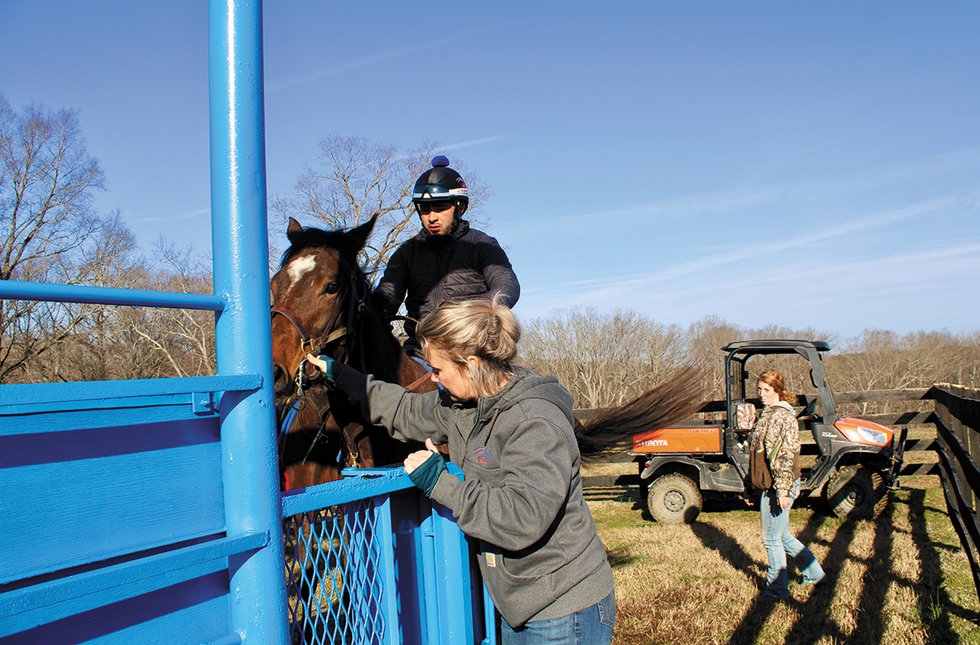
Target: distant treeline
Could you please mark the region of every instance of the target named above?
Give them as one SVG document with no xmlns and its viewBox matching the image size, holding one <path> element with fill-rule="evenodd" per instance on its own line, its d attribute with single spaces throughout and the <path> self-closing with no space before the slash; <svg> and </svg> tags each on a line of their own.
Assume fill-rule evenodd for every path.
<svg viewBox="0 0 980 645">
<path fill-rule="evenodd" d="M 840 339 L 822 330 L 769 327 L 748 330 L 710 316 L 686 328 L 663 325 L 630 311 L 575 310 L 524 322 L 523 360 L 538 371 L 556 374 L 571 391 L 579 408 L 598 407 L 622 402 L 672 376 L 678 367 L 695 363 L 701 370 L 695 386 L 710 400 L 724 394 L 722 346 L 731 341 L 752 338 L 800 338 L 828 340 L 834 348 L 826 361 L 833 385 L 838 391 L 922 387 L 941 380 L 977 387 L 980 365 L 980 333 L 919 332 L 900 336 L 888 331 L 870 330 L 856 338 Z M 94 193 L 105 188 L 105 178 L 97 160 L 88 153 L 76 111 L 30 106 L 18 112 L 0 95 L 0 268 L 0 279 L 211 294 L 211 276 L 207 263 L 162 241 L 146 256 L 118 213 L 97 213 L 94 208 Z M 211 312 L 0 300 L 0 383 L 131 379 L 214 374 L 214 316 Z M 410 200 L 412 181 L 426 164 L 436 144 L 428 141 L 409 153 L 360 139 L 333 136 L 320 141 L 320 156 L 299 178 L 293 195 L 271 198 L 270 211 L 282 219 L 293 214 L 305 224 L 331 229 L 350 227 L 377 212 L 379 217 L 371 247 L 358 260 L 373 277 L 400 242 L 415 231 L 416 216 Z M 770 363 L 787 373 L 790 386 L 802 394 L 809 390 L 805 362 L 780 358 Z M 488 188 L 468 174 L 473 203 L 467 217 L 478 217 Z"/>
</svg>

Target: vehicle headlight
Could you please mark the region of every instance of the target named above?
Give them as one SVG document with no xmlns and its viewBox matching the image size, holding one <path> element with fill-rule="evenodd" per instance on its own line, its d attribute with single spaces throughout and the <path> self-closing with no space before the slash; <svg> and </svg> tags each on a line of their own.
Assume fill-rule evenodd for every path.
<svg viewBox="0 0 980 645">
<path fill-rule="evenodd" d="M 862 427 L 857 427 L 856 429 L 863 439 L 868 442 L 876 445 L 885 446 L 888 442 L 888 435 L 882 432 L 875 430 Z"/>
</svg>

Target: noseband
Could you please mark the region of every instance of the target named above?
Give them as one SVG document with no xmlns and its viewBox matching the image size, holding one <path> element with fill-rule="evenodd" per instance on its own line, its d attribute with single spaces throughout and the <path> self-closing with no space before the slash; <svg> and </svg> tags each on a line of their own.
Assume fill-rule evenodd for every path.
<svg viewBox="0 0 980 645">
<path fill-rule="evenodd" d="M 313 354 L 317 348 L 313 345 L 313 339 L 305 328 L 297 315 L 289 309 L 283 306 L 272 306 L 271 311 L 273 318 L 277 313 L 286 318 L 296 329 L 300 336 L 300 350 L 304 355 L 307 353 Z M 323 341 L 321 347 L 328 345 L 332 342 L 347 335 L 347 328 L 342 326 L 334 329 L 329 333 Z M 335 319 L 331 322 L 336 322 L 336 314 Z"/>
</svg>

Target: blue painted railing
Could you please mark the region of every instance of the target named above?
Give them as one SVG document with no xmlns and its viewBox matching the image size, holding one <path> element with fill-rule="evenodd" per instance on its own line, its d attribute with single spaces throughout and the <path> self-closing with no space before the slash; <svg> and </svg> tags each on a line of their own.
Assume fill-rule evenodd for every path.
<svg viewBox="0 0 980 645">
<path fill-rule="evenodd" d="M 272 391 L 264 150 L 261 3 L 257 0 L 210 0 L 209 21 L 212 217 L 214 293 L 205 295 L 0 281 L 0 298 L 210 310 L 216 312 L 217 375 L 196 378 L 0 386 L 0 642 L 200 643 L 377 642 L 495 643 L 492 607 L 472 571 L 465 539 L 443 509 L 433 508 L 400 471 L 362 472 L 339 482 L 280 496 Z M 300 556 L 328 553 L 332 544 L 339 549 L 326 563 L 345 582 L 318 605 L 304 603 L 325 587 L 324 562 L 304 562 Z M 283 580 L 299 569 L 313 576 L 292 589 Z"/>
</svg>

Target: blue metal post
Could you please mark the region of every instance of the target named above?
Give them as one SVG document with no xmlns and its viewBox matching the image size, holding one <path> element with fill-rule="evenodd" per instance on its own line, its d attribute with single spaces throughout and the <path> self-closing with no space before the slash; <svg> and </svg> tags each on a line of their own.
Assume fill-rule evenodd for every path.
<svg viewBox="0 0 980 645">
<path fill-rule="evenodd" d="M 271 326 L 269 308 L 262 51 L 262 6 L 260 0 L 210 0 L 209 9 L 210 134 L 212 195 L 211 200 L 215 293 L 227 300 L 216 326 L 218 375 L 259 374 L 263 385 L 253 393 L 228 393 L 220 400 L 224 496 L 228 534 L 269 531 L 269 545 L 250 556 L 231 562 L 231 627 L 247 642 L 266 644 L 288 642 L 282 531 L 271 363 Z"/>
</svg>

